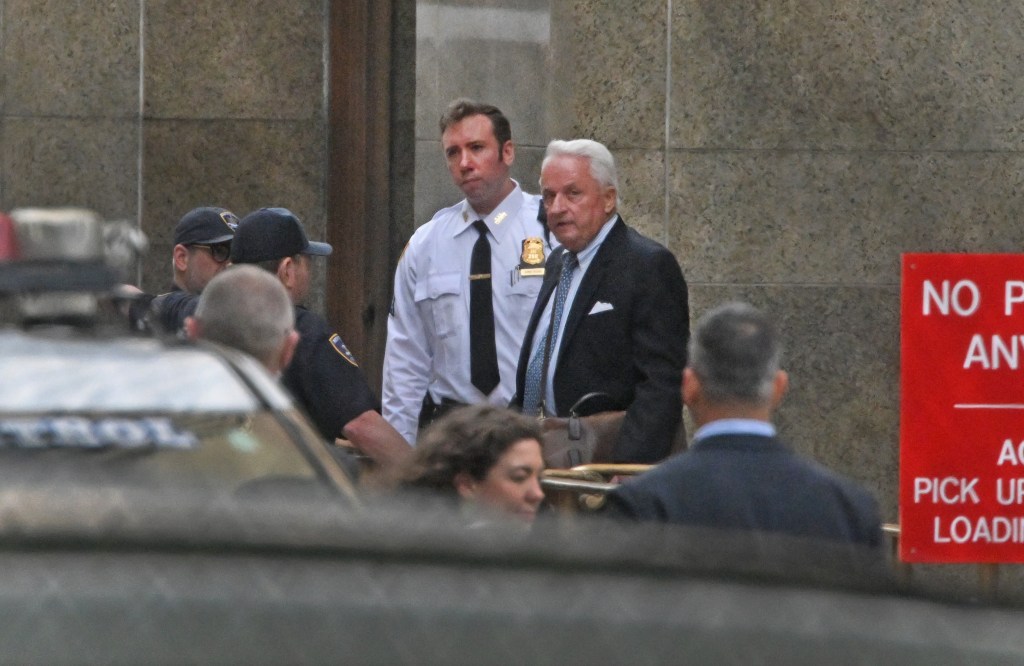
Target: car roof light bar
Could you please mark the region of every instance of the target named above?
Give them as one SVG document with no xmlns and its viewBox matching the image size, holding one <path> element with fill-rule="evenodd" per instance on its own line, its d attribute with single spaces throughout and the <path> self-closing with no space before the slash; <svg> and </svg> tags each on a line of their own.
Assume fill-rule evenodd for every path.
<svg viewBox="0 0 1024 666">
<path fill-rule="evenodd" d="M 9 216 L 3 216 L 9 223 L 0 222 L 0 294 L 27 294 L 53 292 L 109 292 L 117 282 L 115 272 L 105 264 L 102 221 L 93 211 L 76 208 L 23 208 L 12 211 Z"/>
</svg>

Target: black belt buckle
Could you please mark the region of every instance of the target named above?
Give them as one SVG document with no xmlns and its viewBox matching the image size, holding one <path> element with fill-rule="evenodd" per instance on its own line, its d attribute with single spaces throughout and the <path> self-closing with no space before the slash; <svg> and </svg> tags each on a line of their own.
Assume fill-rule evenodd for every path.
<svg viewBox="0 0 1024 666">
<path fill-rule="evenodd" d="M 442 398 L 440 404 L 434 402 L 429 393 L 424 398 L 419 418 L 418 424 L 420 429 L 424 428 L 443 416 L 453 409 L 459 407 L 464 406 L 464 404 L 447 398 Z"/>
</svg>

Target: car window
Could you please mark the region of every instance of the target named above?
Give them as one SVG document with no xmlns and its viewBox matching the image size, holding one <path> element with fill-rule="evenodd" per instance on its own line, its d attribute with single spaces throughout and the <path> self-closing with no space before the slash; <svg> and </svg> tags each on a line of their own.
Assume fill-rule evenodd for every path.
<svg viewBox="0 0 1024 666">
<path fill-rule="evenodd" d="M 105 344 L 89 339 L 29 336 L 19 332 L 2 332 L 0 338 L 0 412 L 61 412 L 84 411 L 109 412 L 249 412 L 258 408 L 258 401 L 221 358 L 194 347 L 163 348 L 157 341 L 138 338 L 120 338 L 116 344 Z"/>
<path fill-rule="evenodd" d="M 201 487 L 233 491 L 257 482 L 321 490 L 331 485 L 308 449 L 315 436 L 305 427 L 287 395 L 254 363 L 240 371 L 212 349 L 187 345 L 167 345 L 155 339 L 124 337 L 115 339 L 49 332 L 0 331 L 0 483 L 59 482 L 148 487 Z"/>
</svg>

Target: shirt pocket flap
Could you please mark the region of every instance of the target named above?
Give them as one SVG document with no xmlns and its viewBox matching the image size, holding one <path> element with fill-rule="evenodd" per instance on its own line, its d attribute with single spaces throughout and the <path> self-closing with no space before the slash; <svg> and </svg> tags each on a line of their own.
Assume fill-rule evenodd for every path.
<svg viewBox="0 0 1024 666">
<path fill-rule="evenodd" d="M 543 281 L 542 277 L 523 277 L 516 281 L 510 288 L 509 293 L 514 296 L 525 297 L 532 299 L 536 299 L 540 291 Z"/>
<path fill-rule="evenodd" d="M 429 274 L 425 280 L 417 283 L 414 296 L 414 300 L 418 302 L 429 299 L 436 299 L 445 295 L 459 295 L 462 291 L 463 274 L 457 272 Z"/>
</svg>

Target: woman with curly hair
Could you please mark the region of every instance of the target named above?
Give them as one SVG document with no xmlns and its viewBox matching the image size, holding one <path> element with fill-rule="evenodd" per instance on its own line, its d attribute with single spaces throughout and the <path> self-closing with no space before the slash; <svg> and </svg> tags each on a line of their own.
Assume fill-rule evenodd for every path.
<svg viewBox="0 0 1024 666">
<path fill-rule="evenodd" d="M 541 430 L 537 421 L 506 409 L 488 405 L 476 405 L 456 409 L 434 423 L 419 437 L 414 454 L 399 472 L 398 477 L 401 486 L 408 489 L 427 490 L 449 495 L 468 505 L 496 509 L 527 522 L 532 522 L 544 497 L 540 484 L 540 477 L 544 467 L 540 442 Z"/>
</svg>

